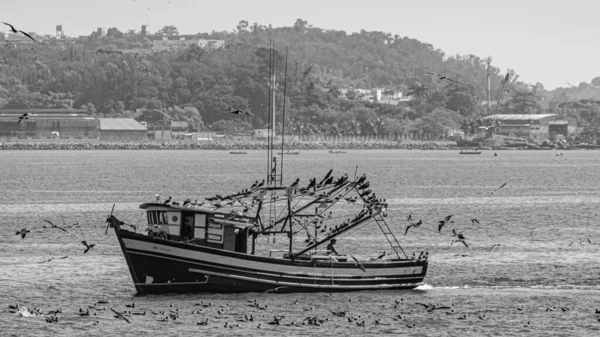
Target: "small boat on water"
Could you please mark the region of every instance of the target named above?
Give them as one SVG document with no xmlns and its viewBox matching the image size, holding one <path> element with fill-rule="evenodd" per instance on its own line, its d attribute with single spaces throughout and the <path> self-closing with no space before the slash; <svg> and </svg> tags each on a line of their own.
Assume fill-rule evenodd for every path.
<svg viewBox="0 0 600 337">
<path fill-rule="evenodd" d="M 340 150 L 335 150 L 331 149 L 330 148 L 329 153 L 334 154 L 344 154 L 347 152 Z"/>
<path fill-rule="evenodd" d="M 299 155 L 300 151 L 290 151 L 289 149 L 285 152 L 283 152 L 283 154 L 284 155 Z M 280 152 L 275 154 L 278 156 L 280 156 L 282 153 L 282 152 Z"/>
<path fill-rule="evenodd" d="M 458 153 L 461 154 L 481 154 L 482 152 L 478 149 L 463 149 Z"/>
<path fill-rule="evenodd" d="M 230 151 L 230 154 L 247 154 L 247 152 L 243 151 Z"/>
</svg>

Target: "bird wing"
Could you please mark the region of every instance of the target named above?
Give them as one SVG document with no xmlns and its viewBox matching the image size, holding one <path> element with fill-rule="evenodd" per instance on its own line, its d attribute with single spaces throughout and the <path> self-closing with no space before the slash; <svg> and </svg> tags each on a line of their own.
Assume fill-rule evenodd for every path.
<svg viewBox="0 0 600 337">
<path fill-rule="evenodd" d="M 37 42 L 32 36 L 27 33 L 23 31 L 18 31 L 23 34 L 35 42 Z"/>
<path fill-rule="evenodd" d="M 88 242 L 84 240 L 80 242 L 82 242 L 82 243 L 85 247 L 89 247 L 87 243 Z"/>
<path fill-rule="evenodd" d="M 416 302 L 415 304 L 425 306 L 423 307 L 428 308 L 431 306 L 429 304 L 425 304 Z"/>
<path fill-rule="evenodd" d="M 405 235 L 407 235 L 407 233 L 410 227 L 411 228 L 413 225 L 412 224 L 406 227 Z"/>
<path fill-rule="evenodd" d="M 65 230 L 65 229 L 54 224 L 50 221 L 45 219 L 41 219 L 44 221 L 48 223 L 52 226 L 56 228 L 60 229 L 65 232 L 67 233 L 69 232 Z"/>
<path fill-rule="evenodd" d="M 442 76 L 440 74 L 433 72 L 432 72 L 429 71 L 425 73 L 438 76 Z"/>
<path fill-rule="evenodd" d="M 445 224 L 445 221 L 439 221 L 438 230 L 440 233 L 442 228 Z"/>
<path fill-rule="evenodd" d="M 461 242 L 468 248 L 469 248 L 468 243 L 467 245 L 466 241 L 462 240 L 458 240 Z"/>
<path fill-rule="evenodd" d="M 452 217 L 454 215 L 448 215 L 447 217 L 446 215 L 445 221 L 449 221 Z"/>
<path fill-rule="evenodd" d="M 10 24 L 5 22 L 1 22 L 4 24 L 10 26 L 12 32 L 13 30 L 13 32 L 16 31 L 13 25 Z"/>
</svg>

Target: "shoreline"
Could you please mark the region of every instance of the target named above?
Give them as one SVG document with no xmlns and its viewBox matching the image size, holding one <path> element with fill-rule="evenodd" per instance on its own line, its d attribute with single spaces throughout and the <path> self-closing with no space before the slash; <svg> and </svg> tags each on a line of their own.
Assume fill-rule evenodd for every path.
<svg viewBox="0 0 600 337">
<path fill-rule="evenodd" d="M 97 142 L 77 142 L 67 141 L 45 142 L 0 142 L 0 150 L 221 150 L 225 151 L 254 150 L 267 150 L 267 141 L 235 141 L 231 142 L 223 141 L 193 142 L 187 141 L 150 141 L 138 142 L 134 141 L 112 142 L 101 141 Z M 366 149 L 431 150 L 460 150 L 465 149 L 453 141 L 422 141 L 410 140 L 408 141 L 355 141 L 339 142 L 317 141 L 303 142 L 293 141 L 284 143 L 284 150 L 362 150 Z M 508 145 L 509 146 L 474 146 L 465 148 L 472 149 L 500 151 L 505 150 L 552 150 L 552 147 L 533 147 Z M 571 147 L 567 148 L 554 148 L 558 150 L 583 149 L 597 149 L 597 147 L 590 148 L 580 147 Z"/>
</svg>

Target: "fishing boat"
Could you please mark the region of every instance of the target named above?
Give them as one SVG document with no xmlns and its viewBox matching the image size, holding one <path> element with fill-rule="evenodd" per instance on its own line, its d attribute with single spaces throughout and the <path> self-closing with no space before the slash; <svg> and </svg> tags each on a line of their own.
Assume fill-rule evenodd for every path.
<svg viewBox="0 0 600 337">
<path fill-rule="evenodd" d="M 347 152 L 340 150 L 335 150 L 331 149 L 330 148 L 329 153 L 334 154 L 344 154 Z"/>
<path fill-rule="evenodd" d="M 113 228 L 138 294 L 210 292 L 229 293 L 254 292 L 335 292 L 373 290 L 410 289 L 421 285 L 426 275 L 428 264 L 428 253 L 408 256 L 385 220 L 388 206 L 386 200 L 376 197 L 365 174 L 351 178 L 346 174 L 334 174 L 332 168 L 323 176 L 310 178 L 301 184 L 299 178 L 290 183 L 284 183 L 283 166 L 285 156 L 277 157 L 274 147 L 274 134 L 271 130 L 268 137 L 266 179 L 258 180 L 241 190 L 206 197 L 200 202 L 187 199 L 181 202 L 157 198 L 138 206 L 146 213 L 147 227 L 146 232 L 137 232 L 137 227 L 119 220 L 112 212 L 107 219 L 107 228 Z M 359 245 L 353 244 L 351 254 L 339 254 L 333 245 L 336 239 L 346 237 L 365 225 L 378 228 L 389 245 L 388 253 L 380 254 L 381 250 L 364 252 Z M 273 129 L 274 109 L 269 111 L 269 129 Z"/>
<path fill-rule="evenodd" d="M 247 152 L 243 151 L 230 151 L 230 154 L 247 154 Z"/>
<path fill-rule="evenodd" d="M 478 149 L 465 149 L 467 148 L 460 150 L 459 154 L 463 155 L 472 154 L 481 154 L 481 151 Z"/>
<path fill-rule="evenodd" d="M 319 183 L 313 177 L 308 185 L 301 187 L 297 182 L 286 186 L 277 185 L 275 178 L 268 184 L 255 182 L 250 188 L 223 196 L 219 195 L 206 198 L 206 202 L 150 202 L 141 204 L 140 208 L 147 214 L 148 233 L 138 233 L 111 214 L 106 221 L 114 230 L 138 294 L 204 292 L 232 293 L 237 292 L 327 292 L 415 288 L 421 284 L 426 274 L 428 264 L 427 256 L 410 257 L 406 254 L 385 220 L 387 204 L 372 193 L 365 175 L 350 179 L 345 175 L 335 179 L 330 170 Z M 391 253 L 386 255 L 372 254 L 372 258 L 358 258 L 353 255 L 336 255 L 322 247 L 338 236 L 344 236 L 361 226 L 372 225 L 380 230 L 390 245 Z M 285 238 L 287 249 L 269 250 L 260 255 L 257 251 L 257 239 L 262 236 Z"/>
</svg>

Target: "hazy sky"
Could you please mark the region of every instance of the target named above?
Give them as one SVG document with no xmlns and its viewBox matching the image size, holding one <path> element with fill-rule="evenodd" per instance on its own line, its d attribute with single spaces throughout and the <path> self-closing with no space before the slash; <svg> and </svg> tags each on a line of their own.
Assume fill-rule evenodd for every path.
<svg viewBox="0 0 600 337">
<path fill-rule="evenodd" d="M 320 0 L 122 0 L 5 0 L 0 7 L 0 21 L 10 22 L 19 29 L 44 34 L 54 34 L 55 26 L 61 23 L 66 34 L 71 36 L 88 35 L 98 27 L 139 30 L 141 25 L 149 23 L 151 33 L 166 25 L 174 24 L 182 34 L 227 30 L 232 32 L 240 20 L 275 26 L 292 26 L 298 17 L 317 27 L 351 32 L 376 30 L 413 38 L 429 43 L 449 54 L 473 54 L 484 58 L 491 55 L 493 65 L 505 71 L 510 68 L 516 71 L 521 80 L 533 84 L 539 81 L 548 89 L 587 82 L 600 74 L 600 42 L 597 36 L 600 31 L 600 0 L 424 0 L 334 1 Z"/>
</svg>

